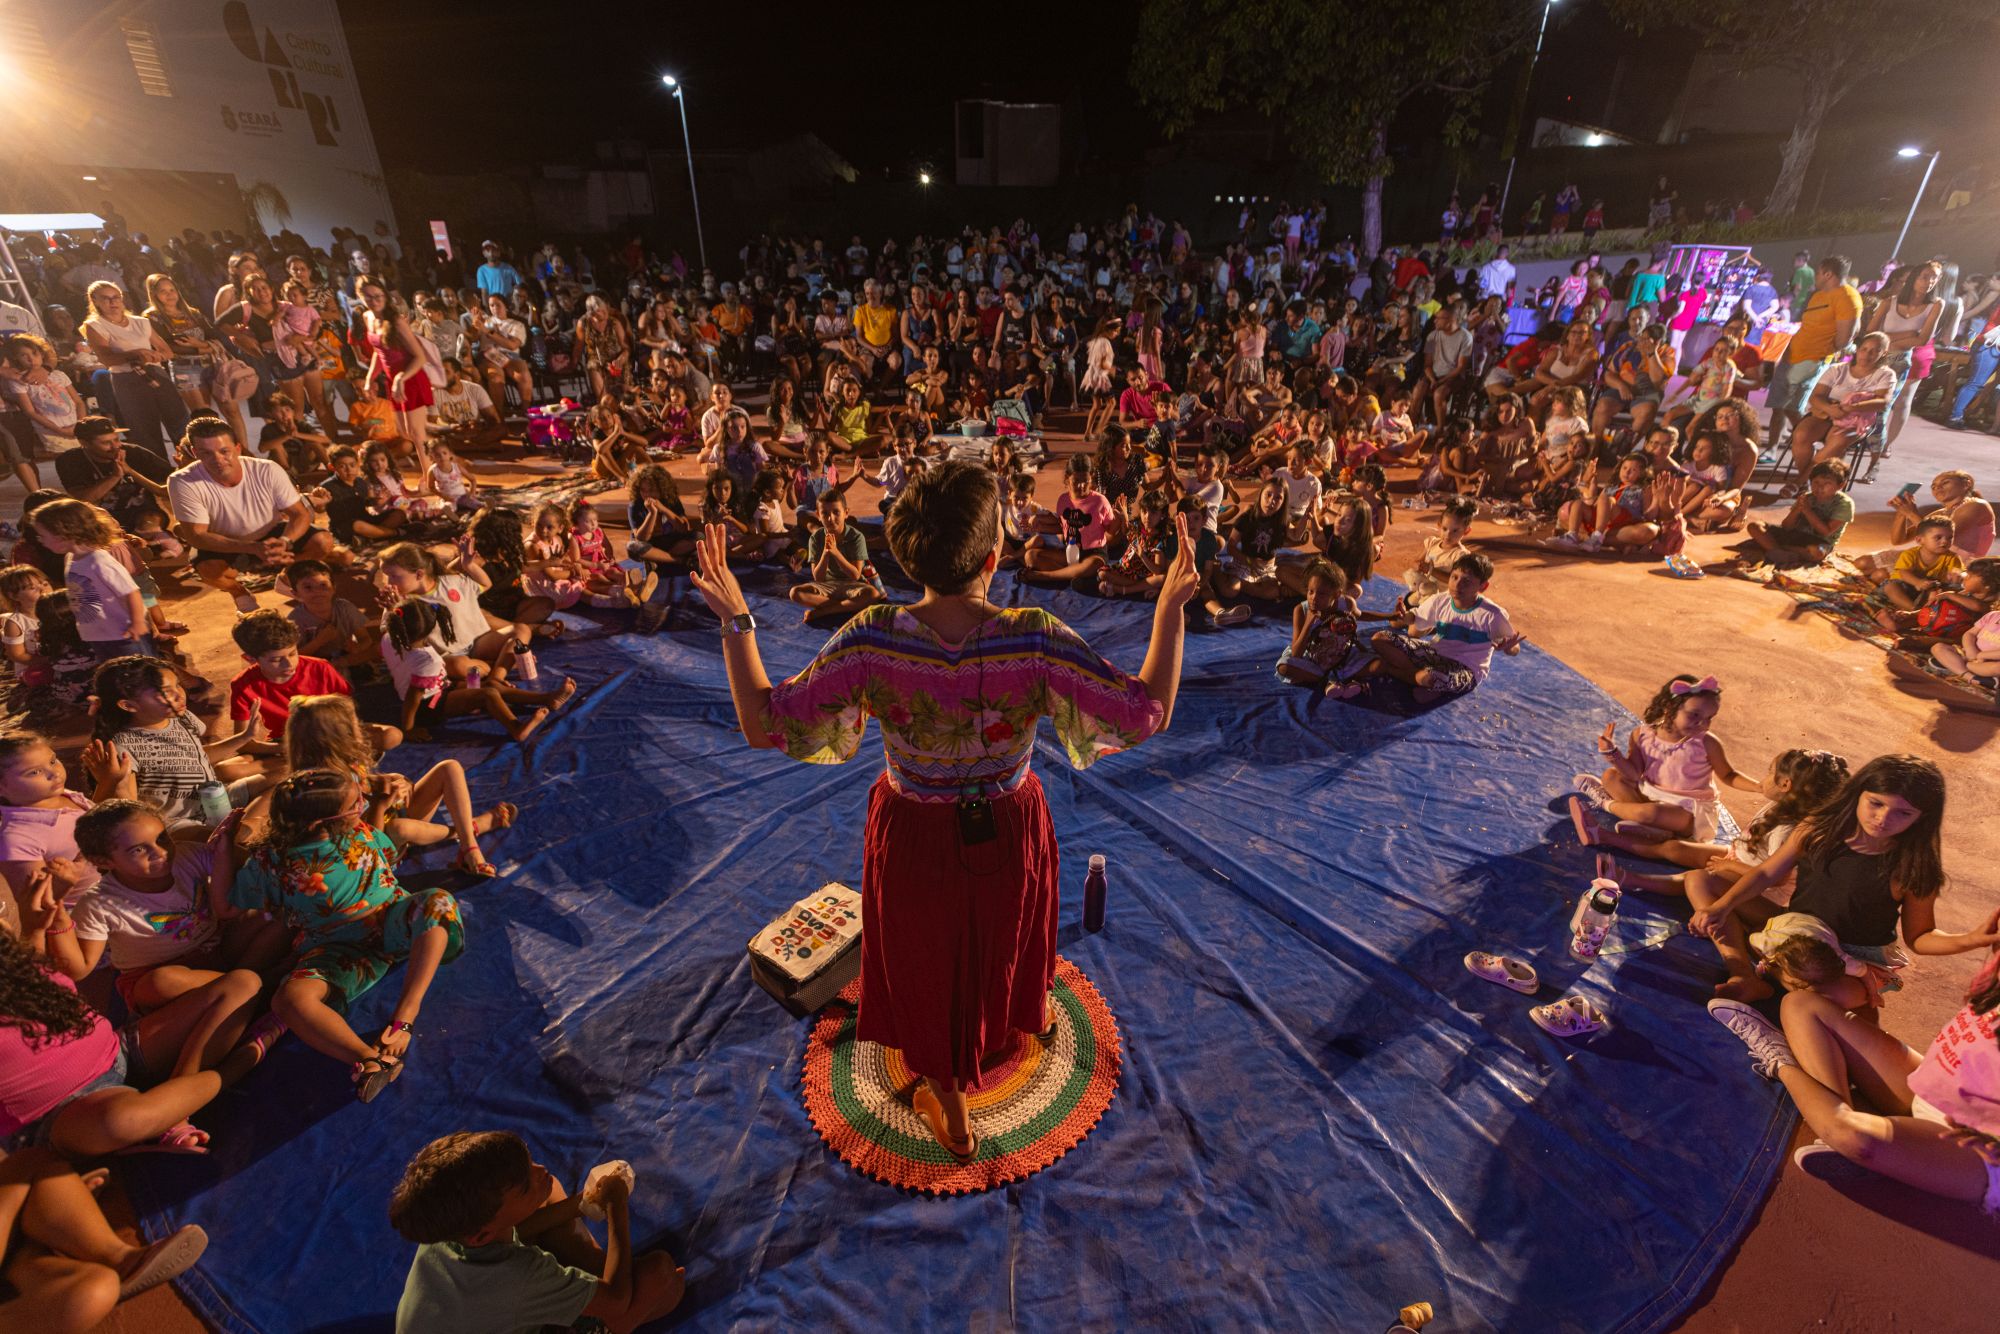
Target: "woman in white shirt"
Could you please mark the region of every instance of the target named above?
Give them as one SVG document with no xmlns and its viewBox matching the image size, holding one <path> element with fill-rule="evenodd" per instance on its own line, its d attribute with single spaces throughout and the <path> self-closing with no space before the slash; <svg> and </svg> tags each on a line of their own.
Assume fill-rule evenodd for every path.
<svg viewBox="0 0 2000 1334">
<path fill-rule="evenodd" d="M 101 279 L 86 290 L 92 313 L 81 326 L 88 345 L 109 372 L 117 413 L 128 433 L 128 443 L 153 450 L 164 459 L 172 459 L 175 445 L 186 428 L 190 416 L 167 368 L 172 360 L 172 349 L 145 318 L 128 312 L 124 292 L 113 282 Z"/>
<path fill-rule="evenodd" d="M 1807 411 L 1792 434 L 1791 446 L 1799 478 L 1803 479 L 1813 464 L 1841 457 L 1856 436 L 1865 435 L 1881 422 L 1885 411 L 1895 394 L 1898 376 L 1887 363 L 1890 339 L 1885 333 L 1877 332 L 1864 335 L 1856 344 L 1852 361 L 1835 364 L 1819 377 L 1807 405 Z M 1803 480 L 1785 488 L 1784 496 L 1797 495 Z"/>
</svg>

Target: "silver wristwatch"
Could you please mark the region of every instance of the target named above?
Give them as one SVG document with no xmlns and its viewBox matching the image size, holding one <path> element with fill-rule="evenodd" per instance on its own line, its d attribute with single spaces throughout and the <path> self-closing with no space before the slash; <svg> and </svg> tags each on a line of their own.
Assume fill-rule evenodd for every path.
<svg viewBox="0 0 2000 1334">
<path fill-rule="evenodd" d="M 743 635 L 755 630 L 758 626 L 754 615 L 746 611 L 735 615 L 726 622 L 725 627 L 728 633 L 735 635 Z"/>
</svg>

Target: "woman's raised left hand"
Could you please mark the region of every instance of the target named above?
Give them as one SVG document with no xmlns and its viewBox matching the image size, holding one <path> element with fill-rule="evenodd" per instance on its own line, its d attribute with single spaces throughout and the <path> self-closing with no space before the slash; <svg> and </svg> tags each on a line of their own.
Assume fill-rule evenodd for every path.
<svg viewBox="0 0 2000 1334">
<path fill-rule="evenodd" d="M 1175 517 L 1177 539 L 1176 555 L 1166 568 L 1158 597 L 1159 606 L 1177 610 L 1185 606 L 1198 593 L 1200 581 L 1195 562 L 1195 545 L 1199 531 L 1190 515 L 1178 513 Z"/>
<path fill-rule="evenodd" d="M 736 578 L 726 562 L 729 548 L 727 526 L 720 524 L 709 524 L 698 540 L 696 550 L 698 568 L 689 578 L 710 609 L 725 623 L 749 610 Z"/>
</svg>

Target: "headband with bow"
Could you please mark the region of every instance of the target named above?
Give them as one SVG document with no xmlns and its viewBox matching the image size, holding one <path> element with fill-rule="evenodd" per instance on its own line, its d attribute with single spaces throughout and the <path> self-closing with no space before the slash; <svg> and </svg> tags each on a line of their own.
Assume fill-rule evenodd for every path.
<svg viewBox="0 0 2000 1334">
<path fill-rule="evenodd" d="M 1715 676 L 1709 675 L 1696 682 L 1674 681 L 1669 684 L 1669 692 L 1676 697 L 1692 694 L 1719 694 L 1721 686 Z"/>
</svg>

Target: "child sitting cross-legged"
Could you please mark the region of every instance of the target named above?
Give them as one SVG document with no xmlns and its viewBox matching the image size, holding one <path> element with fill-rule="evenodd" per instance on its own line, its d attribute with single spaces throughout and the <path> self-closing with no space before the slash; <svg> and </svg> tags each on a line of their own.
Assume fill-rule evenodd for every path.
<svg viewBox="0 0 2000 1334">
<path fill-rule="evenodd" d="M 1588 847 L 1595 839 L 1595 821 L 1585 805 L 1598 807 L 1620 823 L 1620 831 L 1640 838 L 1712 841 L 1719 824 L 1718 780 L 1740 790 L 1763 792 L 1761 781 L 1733 769 L 1721 742 L 1710 730 L 1721 704 L 1721 687 L 1716 678 L 1679 674 L 1662 686 L 1648 703 L 1642 722 L 1633 729 L 1626 752 L 1620 755 L 1615 746 L 1616 723 L 1607 724 L 1596 744 L 1607 765 L 1601 777 L 1579 772 L 1574 781 L 1582 796 L 1570 798 L 1570 812 L 1581 841 Z"/>
<path fill-rule="evenodd" d="M 1130 539 L 1118 559 L 1098 574 L 1098 587 L 1107 596 L 1156 597 L 1163 582 L 1166 562 L 1160 554 L 1167 536 L 1174 532 L 1174 520 L 1165 494 L 1160 490 L 1148 490 L 1138 497 L 1139 518 L 1131 527 Z"/>
<path fill-rule="evenodd" d="M 1395 629 L 1377 631 L 1370 641 L 1375 655 L 1350 681 L 1329 687 L 1327 693 L 1335 698 L 1352 698 L 1362 693 L 1365 678 L 1387 675 L 1412 687 L 1417 703 L 1428 704 L 1468 693 L 1489 674 L 1493 650 L 1517 655 L 1525 637 L 1514 629 L 1504 609 L 1483 596 L 1494 572 L 1490 559 L 1481 553 L 1468 553 L 1455 561 L 1443 592 L 1434 595 L 1412 610 L 1399 610 L 1390 618 Z"/>
<path fill-rule="evenodd" d="M 325 659 L 301 654 L 299 629 L 281 610 L 267 608 L 239 617 L 231 635 L 250 666 L 230 682 L 230 717 L 246 727 L 253 716 L 261 717 L 266 732 L 272 739 L 283 735 L 292 700 L 301 695 L 352 694 L 346 679 Z M 401 744 L 403 733 L 395 728 L 371 724 L 371 743 L 381 752 Z M 276 742 L 260 742 L 244 747 L 254 753 L 272 753 Z"/>
<path fill-rule="evenodd" d="M 1587 819 L 1579 828 L 1590 836 L 1586 846 L 1614 848 L 1640 858 L 1687 868 L 1682 874 L 1658 875 L 1625 872 L 1607 853 L 1600 860 L 1600 873 L 1626 887 L 1685 896 L 1692 873 L 1700 872 L 1727 886 L 1774 853 L 1799 821 L 1835 795 L 1849 773 L 1845 759 L 1825 750 L 1790 749 L 1778 754 L 1760 787 L 1766 802 L 1747 826 L 1730 844 L 1684 838 L 1662 839 L 1632 832 L 1601 828 Z M 1789 880 L 1765 896 L 1782 905 L 1788 899 L 1791 886 Z"/>
<path fill-rule="evenodd" d="M 845 499 L 836 491 L 821 496 L 818 509 L 819 525 L 809 536 L 805 556 L 811 579 L 789 590 L 790 601 L 805 608 L 806 620 L 817 614 L 846 617 L 886 598 L 886 592 L 868 556 L 866 541 L 859 528 L 849 522 Z"/>
<path fill-rule="evenodd" d="M 133 1014 L 144 1014 L 224 977 L 233 968 L 264 975 L 289 956 L 292 933 L 280 924 L 250 916 L 219 924 L 211 915 L 207 893 L 215 854 L 209 844 L 173 840 L 159 810 L 144 802 L 119 799 L 99 804 L 77 822 L 79 851 L 102 873 L 96 886 L 80 896 L 73 913 L 75 950 L 61 946 L 51 951 L 52 961 L 73 979 L 86 977 L 108 952 L 118 994 Z M 274 1021 L 259 1020 L 244 1038 L 267 1046 L 283 1029 Z"/>
<path fill-rule="evenodd" d="M 630 1177 L 614 1163 L 592 1171 L 583 1190 L 572 1197 L 516 1135 L 504 1132 L 454 1133 L 430 1142 L 411 1160 L 389 1203 L 389 1218 L 397 1232 L 418 1246 L 397 1308 L 396 1334 L 600 1327 L 622 1334 L 664 1317 L 678 1305 L 684 1293 L 684 1274 L 671 1255 L 659 1250 L 634 1254 L 629 1213 Z M 608 1245 L 600 1248 L 580 1219 L 586 1209 L 605 1219 Z"/>
<path fill-rule="evenodd" d="M 1341 673 L 1355 655 L 1359 607 L 1349 592 L 1347 576 L 1339 566 L 1323 559 L 1315 559 L 1305 568 L 1306 598 L 1294 608 L 1292 638 L 1276 664 L 1278 678 L 1296 685 L 1329 689 L 1341 683 Z"/>
<path fill-rule="evenodd" d="M 224 920 L 243 912 L 279 913 L 303 938 L 303 952 L 273 999 L 273 1010 L 310 1048 L 351 1064 L 351 1080 L 358 1100 L 369 1103 L 400 1075 L 425 994 L 439 966 L 461 952 L 464 937 L 457 901 L 446 890 L 405 891 L 396 878 L 397 847 L 383 830 L 393 806 L 409 799 L 407 779 L 368 790 L 350 772 L 320 769 L 290 774 L 272 793 L 268 832 L 226 884 L 219 874 L 210 885 L 211 909 Z M 345 1017 L 353 1002 L 407 959 L 402 993 L 388 1023 L 372 1043 L 357 1035 Z"/>
<path fill-rule="evenodd" d="M 454 867 L 474 876 L 492 876 L 497 872 L 481 853 L 479 835 L 512 826 L 518 810 L 512 803 L 501 801 L 484 813 L 475 813 L 464 769 L 459 761 L 447 757 L 410 784 L 409 796 L 392 809 L 384 829 L 399 847 L 429 846 L 455 836 L 460 848 Z M 345 770 L 367 785 L 371 794 L 391 785 L 401 775 L 377 773 L 375 756 L 350 698 L 343 696 L 320 696 L 297 700 L 284 739 L 286 765 L 291 773 L 317 769 Z M 453 819 L 450 828 L 431 818 L 442 804 Z"/>
<path fill-rule="evenodd" d="M 442 719 L 481 712 L 503 724 L 514 741 L 524 741 L 558 708 L 574 695 L 577 683 L 566 677 L 558 690 L 549 692 L 530 691 L 489 681 L 476 685 L 452 685 L 447 673 L 442 611 L 436 603 L 414 598 L 385 613 L 381 653 L 402 706 L 400 733 L 421 740 L 428 739 L 431 729 Z M 518 718 L 513 709 L 526 704 L 533 712 Z"/>
<path fill-rule="evenodd" d="M 1870 607 L 1914 612 L 1932 590 L 1948 585 L 1965 567 L 1952 545 L 1955 531 L 1949 516 L 1935 515 L 1921 519 L 1914 530 L 1915 544 L 1899 553 L 1892 567 L 1885 570 L 1873 565 L 1863 574 L 1878 586 L 1868 599 Z M 1895 624 L 1878 609 L 1877 621 L 1893 631 Z"/>
<path fill-rule="evenodd" d="M 1823 562 L 1837 545 L 1855 516 L 1855 501 L 1844 489 L 1849 474 L 1845 464 L 1835 459 L 1813 464 L 1807 475 L 1807 489 L 1795 501 L 1783 520 L 1775 526 L 1752 520 L 1747 526 L 1748 541 L 1733 548 L 1773 566 L 1817 565 Z"/>
</svg>

